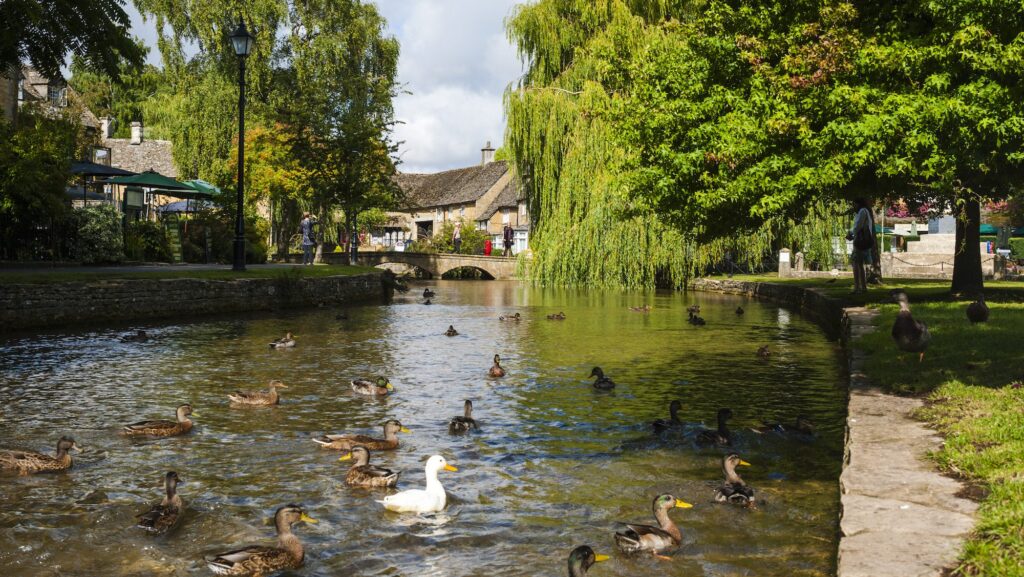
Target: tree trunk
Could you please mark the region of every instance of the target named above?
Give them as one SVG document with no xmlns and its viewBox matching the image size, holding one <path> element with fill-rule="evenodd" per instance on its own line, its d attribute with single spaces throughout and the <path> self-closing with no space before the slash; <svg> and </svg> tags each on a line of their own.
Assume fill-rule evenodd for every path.
<svg viewBox="0 0 1024 577">
<path fill-rule="evenodd" d="M 956 244 L 951 293 L 972 294 L 979 292 L 983 289 L 983 278 L 981 265 L 980 244 L 980 202 L 976 199 L 970 199 L 957 211 L 956 228 Z"/>
</svg>

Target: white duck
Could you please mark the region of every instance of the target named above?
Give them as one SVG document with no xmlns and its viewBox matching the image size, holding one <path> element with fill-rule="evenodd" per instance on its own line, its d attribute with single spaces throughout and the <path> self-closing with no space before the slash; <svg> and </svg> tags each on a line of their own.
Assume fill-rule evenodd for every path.
<svg viewBox="0 0 1024 577">
<path fill-rule="evenodd" d="M 398 512 L 429 513 L 442 511 L 446 505 L 446 493 L 437 476 L 440 470 L 456 472 L 457 468 L 448 464 L 443 456 L 435 455 L 428 459 L 425 467 L 426 487 L 423 491 L 418 489 L 404 491 L 385 497 L 381 502 L 387 510 Z"/>
</svg>

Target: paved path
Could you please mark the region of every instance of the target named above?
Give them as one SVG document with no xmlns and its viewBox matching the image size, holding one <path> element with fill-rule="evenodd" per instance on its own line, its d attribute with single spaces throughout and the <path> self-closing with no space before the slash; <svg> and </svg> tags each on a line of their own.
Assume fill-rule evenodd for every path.
<svg viewBox="0 0 1024 577">
<path fill-rule="evenodd" d="M 849 307 L 846 312 L 850 322 L 850 392 L 846 465 L 840 479 L 843 515 L 841 520 L 838 577 L 938 577 L 946 569 L 956 566 L 963 542 L 971 532 L 978 504 L 956 495 L 963 488 L 960 483 L 939 473 L 934 464 L 926 459 L 927 454 L 940 448 L 943 438 L 913 417 L 913 412 L 924 404 L 920 399 L 893 396 L 873 387 L 862 369 L 865 355 L 856 349 L 859 336 L 875 331 L 876 310 Z"/>
</svg>

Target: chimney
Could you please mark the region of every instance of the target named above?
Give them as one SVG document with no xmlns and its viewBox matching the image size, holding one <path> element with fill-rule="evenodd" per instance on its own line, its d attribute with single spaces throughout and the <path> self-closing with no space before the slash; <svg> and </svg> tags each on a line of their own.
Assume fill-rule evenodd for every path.
<svg viewBox="0 0 1024 577">
<path fill-rule="evenodd" d="M 487 143 L 485 147 L 481 149 L 482 156 L 482 160 L 481 165 L 485 165 L 490 163 L 494 161 L 495 149 L 491 147 L 491 142 L 487 140 Z"/>
<path fill-rule="evenodd" d="M 107 117 L 103 117 L 98 120 L 100 120 L 101 138 L 104 139 L 108 139 L 112 137 L 113 133 L 113 118 Z"/>
<path fill-rule="evenodd" d="M 134 145 L 138 145 L 142 143 L 143 139 L 143 129 L 142 122 L 135 121 L 131 123 L 131 135 L 130 144 Z"/>
</svg>

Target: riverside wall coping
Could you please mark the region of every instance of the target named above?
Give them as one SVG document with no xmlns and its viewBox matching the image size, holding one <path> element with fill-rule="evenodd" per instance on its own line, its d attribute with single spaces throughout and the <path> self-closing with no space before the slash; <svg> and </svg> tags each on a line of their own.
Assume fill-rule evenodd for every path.
<svg viewBox="0 0 1024 577">
<path fill-rule="evenodd" d="M 732 280 L 699 279 L 691 285 L 696 290 L 757 296 L 796 306 L 830 330 L 838 326 L 849 362 L 849 397 L 844 465 L 840 480 L 841 502 L 840 536 L 837 577 L 939 577 L 956 565 L 964 542 L 973 529 L 978 504 L 958 495 L 964 487 L 962 483 L 941 474 L 926 455 L 941 448 L 942 437 L 912 415 L 924 402 L 920 399 L 890 395 L 872 385 L 863 368 L 866 354 L 857 348 L 859 337 L 877 330 L 877 311 L 858 307 L 848 307 L 816 290 L 794 286 Z"/>
</svg>

